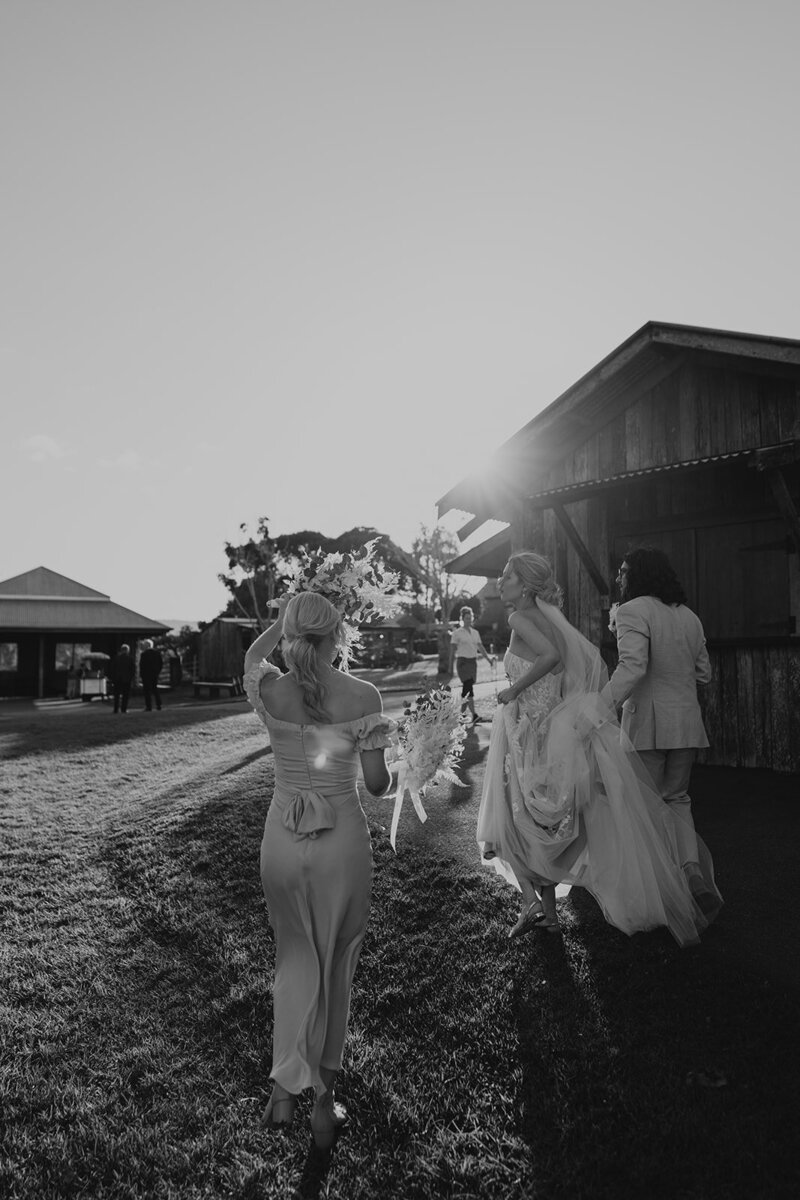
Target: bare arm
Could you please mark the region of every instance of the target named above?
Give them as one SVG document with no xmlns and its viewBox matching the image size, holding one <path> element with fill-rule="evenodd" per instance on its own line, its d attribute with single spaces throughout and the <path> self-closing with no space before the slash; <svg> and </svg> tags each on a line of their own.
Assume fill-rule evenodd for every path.
<svg viewBox="0 0 800 1200">
<path fill-rule="evenodd" d="M 271 654 L 282 638 L 285 609 L 289 598 L 282 596 L 278 603 L 279 610 L 277 618 L 270 627 L 259 635 L 247 650 L 244 659 L 244 669 L 245 673 L 252 667 Z"/>
<path fill-rule="evenodd" d="M 487 652 L 483 644 L 480 634 L 478 634 L 478 647 L 485 660 L 491 665 L 493 660 Z"/>
<path fill-rule="evenodd" d="M 528 650 L 535 655 L 529 670 L 515 683 L 498 694 L 498 702 L 504 704 L 509 703 L 517 699 L 521 692 L 551 672 L 561 661 L 557 650 L 545 635 L 538 628 L 534 621 L 520 613 L 513 613 L 509 618 L 509 625 Z"/>
<path fill-rule="evenodd" d="M 391 775 L 386 765 L 385 758 L 385 751 L 380 749 L 362 751 L 360 756 L 363 777 L 365 785 L 370 793 L 374 796 L 381 796 L 387 791 L 391 782 Z"/>
<path fill-rule="evenodd" d="M 388 789 L 391 782 L 391 775 L 386 765 L 385 758 L 385 750 L 381 748 L 360 751 L 360 757 L 363 779 L 368 791 L 374 796 L 382 796 Z M 367 716 L 383 712 L 383 704 L 379 691 L 372 685 L 367 685 L 375 695 L 369 698 L 364 715 Z"/>
</svg>

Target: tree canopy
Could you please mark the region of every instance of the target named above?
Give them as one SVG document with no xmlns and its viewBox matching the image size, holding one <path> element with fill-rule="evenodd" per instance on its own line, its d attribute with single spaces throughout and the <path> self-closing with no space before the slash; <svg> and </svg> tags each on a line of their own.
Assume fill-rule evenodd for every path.
<svg viewBox="0 0 800 1200">
<path fill-rule="evenodd" d="M 295 572 L 301 551 L 321 550 L 326 553 L 353 551 L 374 540 L 377 553 L 387 568 L 397 573 L 399 592 L 419 587 L 420 573 L 418 564 L 390 538 L 373 527 L 357 526 L 333 538 L 314 530 L 303 530 L 272 537 L 269 532 L 269 517 L 260 517 L 252 534 L 245 523 L 239 526 L 243 539 L 238 545 L 226 541 L 224 548 L 228 563 L 228 573 L 220 573 L 218 577 L 230 593 L 231 598 L 221 615 L 245 617 L 256 621 L 261 630 L 269 624 L 270 606 L 275 596 L 280 594 Z"/>
<path fill-rule="evenodd" d="M 464 598 L 464 594 L 457 584 L 456 578 L 445 570 L 446 564 L 458 555 L 458 547 L 454 536 L 440 526 L 428 527 L 421 524 L 419 534 L 412 544 L 412 556 L 419 566 L 426 601 L 425 606 L 432 618 L 438 609 L 443 627 L 451 619 L 452 608 Z"/>
</svg>

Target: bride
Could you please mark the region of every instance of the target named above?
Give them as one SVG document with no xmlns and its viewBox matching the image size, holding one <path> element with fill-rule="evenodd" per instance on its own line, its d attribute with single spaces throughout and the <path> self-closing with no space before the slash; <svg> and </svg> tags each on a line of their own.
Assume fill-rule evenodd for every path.
<svg viewBox="0 0 800 1200">
<path fill-rule="evenodd" d="M 523 550 L 510 556 L 499 585 L 501 598 L 510 609 L 511 642 L 504 662 L 510 685 L 500 693 L 493 721 L 477 831 L 485 860 L 522 892 L 521 914 L 508 936 L 515 937 L 534 929 L 559 934 L 554 885 L 562 882 L 586 888 L 597 901 L 607 921 L 627 934 L 666 926 L 681 946 L 695 943 L 723 903 L 715 884 L 710 856 L 700 841 L 701 884 L 698 891 L 695 863 L 686 872 L 680 856 L 676 818 L 654 789 L 644 765 L 621 732 L 607 684 L 609 675 L 598 651 L 562 616 L 560 592 L 547 559 Z"/>
</svg>

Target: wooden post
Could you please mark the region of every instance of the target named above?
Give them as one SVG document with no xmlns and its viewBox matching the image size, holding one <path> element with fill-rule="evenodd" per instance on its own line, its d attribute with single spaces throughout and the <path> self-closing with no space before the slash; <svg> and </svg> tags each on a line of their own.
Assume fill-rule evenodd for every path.
<svg viewBox="0 0 800 1200">
<path fill-rule="evenodd" d="M 37 695 L 39 699 L 44 698 L 44 668 L 45 646 L 45 636 L 40 634 L 38 642 L 38 666 Z"/>
<path fill-rule="evenodd" d="M 800 555 L 800 518 L 780 467 L 766 469 L 766 473 L 778 508 L 787 526 L 795 551 Z"/>
</svg>

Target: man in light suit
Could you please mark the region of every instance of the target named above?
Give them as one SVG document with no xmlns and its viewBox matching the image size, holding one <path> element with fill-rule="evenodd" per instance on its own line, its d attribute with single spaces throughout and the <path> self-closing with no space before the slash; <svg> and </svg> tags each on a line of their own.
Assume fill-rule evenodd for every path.
<svg viewBox="0 0 800 1200">
<path fill-rule="evenodd" d="M 679 838 L 683 864 L 698 862 L 698 849 L 688 790 L 691 770 L 698 749 L 709 745 L 698 702 L 697 685 L 710 682 L 711 672 L 702 623 L 687 606 L 685 593 L 666 556 L 660 550 L 644 548 L 630 552 L 621 566 L 618 578 L 621 601 L 615 615 L 619 661 L 609 684 L 614 703 L 622 706 L 621 726 L 647 768 L 657 791 L 681 821 Z"/>
</svg>

